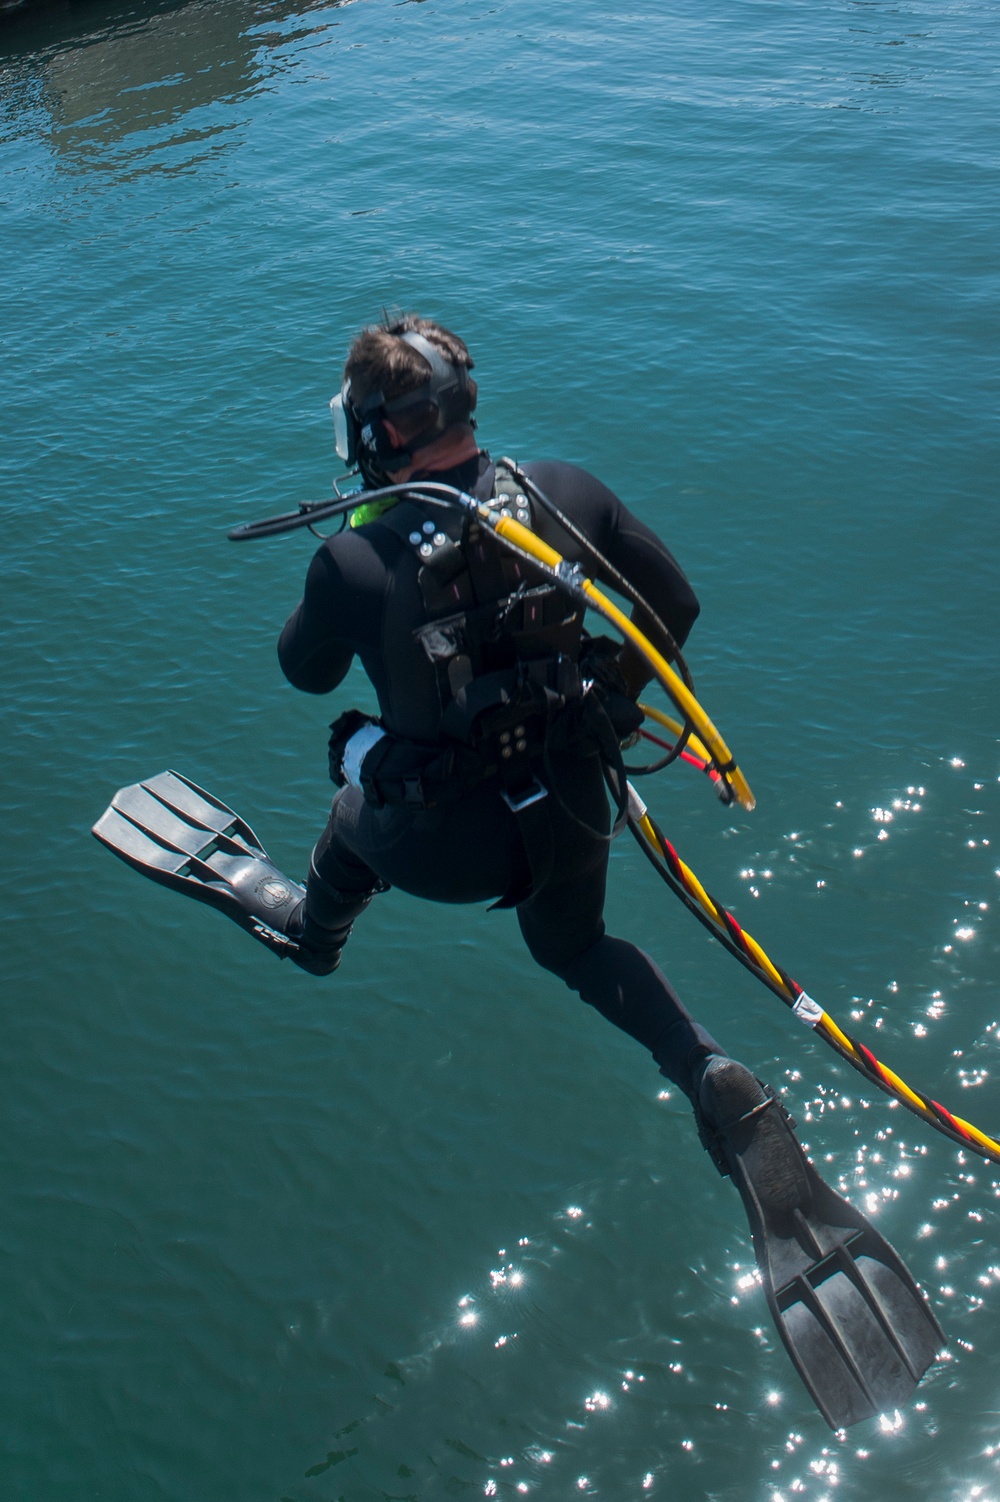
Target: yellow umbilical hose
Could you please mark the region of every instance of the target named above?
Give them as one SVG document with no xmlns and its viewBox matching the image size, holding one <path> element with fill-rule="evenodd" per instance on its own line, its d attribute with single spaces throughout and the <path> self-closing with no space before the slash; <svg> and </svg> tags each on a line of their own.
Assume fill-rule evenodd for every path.
<svg viewBox="0 0 1000 1502">
<path fill-rule="evenodd" d="M 477 505 L 478 519 L 516 550 L 527 555 L 555 576 L 568 590 L 612 624 L 644 657 L 667 694 L 696 732 L 716 769 L 740 805 L 748 811 L 755 807 L 754 795 L 722 736 L 699 702 L 645 635 L 579 568 L 567 564 L 559 553 L 516 519 L 499 515 L 484 505 Z"/>
</svg>

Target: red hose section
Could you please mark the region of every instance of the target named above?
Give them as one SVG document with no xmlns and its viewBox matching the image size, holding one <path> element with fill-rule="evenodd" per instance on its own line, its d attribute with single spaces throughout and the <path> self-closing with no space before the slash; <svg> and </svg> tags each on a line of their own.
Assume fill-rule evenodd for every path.
<svg viewBox="0 0 1000 1502">
<path fill-rule="evenodd" d="M 718 781 L 719 775 L 717 771 L 694 754 L 686 750 L 682 750 L 679 757 L 707 774 L 714 781 Z M 640 735 L 659 747 L 668 751 L 673 749 L 673 743 L 669 743 L 649 731 L 641 730 Z"/>
<path fill-rule="evenodd" d="M 967 1131 L 947 1109 L 929 1097 L 921 1097 L 936 1116 L 947 1124 L 951 1129 L 959 1134 L 973 1146 L 973 1140 Z"/>
<path fill-rule="evenodd" d="M 939 1103 L 910 1086 L 910 1088 L 927 1111 L 938 1119 L 978 1152 L 979 1150 L 968 1132 L 951 1113 Z M 882 1082 L 895 1096 L 896 1092 L 887 1078 L 884 1067 L 873 1053 L 864 1045 L 851 1037 L 851 1043 L 863 1057 L 873 1075 Z"/>
<path fill-rule="evenodd" d="M 759 967 L 742 927 L 729 911 L 722 907 L 711 894 L 706 893 L 714 907 L 716 920 L 722 924 L 731 938 L 755 967 Z M 654 823 L 654 828 L 674 877 L 696 901 L 697 897 L 685 877 L 678 853 Z M 793 1004 L 803 989 L 776 963 L 773 967 L 789 991 Z"/>
</svg>

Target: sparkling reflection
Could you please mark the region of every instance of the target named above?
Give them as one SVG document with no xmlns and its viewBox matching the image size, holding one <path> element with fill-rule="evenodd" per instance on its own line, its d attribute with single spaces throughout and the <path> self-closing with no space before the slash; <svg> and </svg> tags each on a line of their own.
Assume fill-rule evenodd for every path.
<svg viewBox="0 0 1000 1502">
<path fill-rule="evenodd" d="M 977 1337 L 1000 1312 L 1000 1260 L 982 1238 L 985 1208 L 1000 1195 L 1000 1174 L 927 1133 L 895 1103 L 875 1094 L 817 1047 L 785 1068 L 783 1088 L 795 1115 L 816 1133 L 809 1148 L 831 1183 L 884 1225 L 947 1324 L 951 1345 L 907 1411 L 885 1413 L 862 1428 L 830 1438 L 797 1382 L 765 1313 L 761 1284 L 738 1209 L 720 1189 L 716 1226 L 687 1282 L 679 1262 L 677 1302 L 663 1292 L 662 1263 L 653 1250 L 637 1269 L 629 1333 L 600 1326 L 603 1278 L 619 1280 L 637 1245 L 627 1244 L 617 1214 L 605 1214 L 611 1181 L 555 1196 L 548 1222 L 504 1239 L 438 1333 L 442 1362 L 451 1360 L 471 1391 L 508 1392 L 511 1412 L 522 1416 L 523 1393 L 532 1393 L 531 1443 L 513 1451 L 468 1443 L 486 1456 L 475 1483 L 491 1496 L 529 1493 L 554 1502 L 566 1495 L 702 1494 L 681 1468 L 697 1465 L 707 1479 L 715 1445 L 736 1444 L 751 1412 L 757 1438 L 756 1489 L 771 1502 L 846 1502 L 881 1494 L 901 1455 L 926 1457 L 964 1379 L 989 1343 Z M 945 968 L 939 939 L 945 926 L 956 950 L 974 957 L 976 946 L 957 937 L 963 927 L 981 936 L 990 917 L 973 885 L 938 907 L 918 964 L 910 965 L 904 950 L 889 949 L 872 994 L 852 995 L 851 1011 L 873 1035 L 880 1028 L 904 1054 L 934 1040 L 930 1061 L 953 1087 L 978 1090 L 988 1103 L 999 1025 L 978 1020 L 971 1042 L 965 978 Z M 931 779 L 894 798 L 871 799 L 858 816 L 888 829 L 898 846 L 939 797 Z M 665 1133 L 688 1128 L 686 1102 L 675 1092 L 650 1090 L 658 1154 Z M 767 849 L 738 868 L 767 898 L 789 873 L 783 857 Z M 795 874 L 822 905 L 838 890 L 838 868 L 817 897 L 804 853 L 819 847 L 808 830 L 784 847 L 802 863 Z M 839 843 L 840 873 L 851 867 L 851 848 L 864 849 L 871 869 L 899 857 L 854 829 Z M 647 1210 L 663 1210 L 679 1182 L 657 1157 Z M 656 1435 L 655 1452 L 644 1453 L 636 1437 Z M 976 858 L 961 839 L 954 844 L 962 862 Z M 934 1069 L 915 1079 L 933 1088 Z M 982 1461 L 1000 1468 L 1000 1449 Z M 630 1331 L 644 1324 L 642 1342 Z M 963 899 L 962 919 L 951 916 Z"/>
</svg>

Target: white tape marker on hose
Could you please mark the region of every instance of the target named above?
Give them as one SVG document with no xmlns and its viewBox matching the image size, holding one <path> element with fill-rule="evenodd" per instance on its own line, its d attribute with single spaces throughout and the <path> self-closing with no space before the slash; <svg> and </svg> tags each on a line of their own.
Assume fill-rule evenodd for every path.
<svg viewBox="0 0 1000 1502">
<path fill-rule="evenodd" d="M 823 1016 L 823 1008 L 802 990 L 792 1007 L 792 1011 L 797 1018 L 810 1028 L 816 1028 Z"/>
<path fill-rule="evenodd" d="M 647 807 L 631 783 L 627 781 L 628 801 L 628 813 L 629 819 L 638 824 L 647 816 Z"/>
</svg>

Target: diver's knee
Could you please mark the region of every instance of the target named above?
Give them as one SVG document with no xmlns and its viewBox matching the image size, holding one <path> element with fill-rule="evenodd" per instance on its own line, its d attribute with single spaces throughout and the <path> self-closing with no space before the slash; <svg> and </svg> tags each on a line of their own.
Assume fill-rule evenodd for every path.
<svg viewBox="0 0 1000 1502">
<path fill-rule="evenodd" d="M 598 934 L 588 933 L 582 940 L 558 931 L 529 932 L 522 929 L 529 952 L 538 965 L 559 978 L 572 989 L 577 990 L 587 970 L 587 957 L 604 936 L 604 926 L 602 921 Z"/>
</svg>

